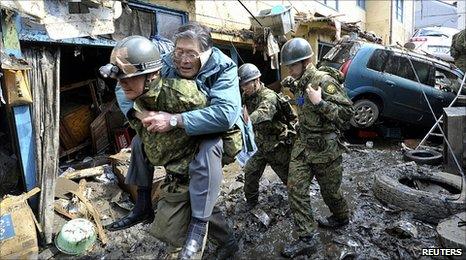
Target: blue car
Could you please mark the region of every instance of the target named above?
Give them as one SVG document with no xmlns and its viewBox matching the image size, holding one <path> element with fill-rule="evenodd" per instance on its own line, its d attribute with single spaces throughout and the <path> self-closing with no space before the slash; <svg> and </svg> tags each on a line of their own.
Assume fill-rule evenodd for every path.
<svg viewBox="0 0 466 260">
<path fill-rule="evenodd" d="M 364 128 L 372 126 L 383 119 L 390 119 L 400 122 L 425 127 L 431 127 L 435 121 L 424 96 L 426 96 L 436 116 L 440 116 L 443 108 L 448 106 L 454 98 L 463 78 L 463 74 L 460 70 L 446 62 L 404 49 L 405 48 L 390 47 L 358 41 L 348 41 L 332 48 L 323 58 L 319 65 L 331 66 L 342 71 L 345 75 L 345 87 L 349 96 L 354 103 L 356 113 L 351 123 L 358 128 Z"/>
</svg>

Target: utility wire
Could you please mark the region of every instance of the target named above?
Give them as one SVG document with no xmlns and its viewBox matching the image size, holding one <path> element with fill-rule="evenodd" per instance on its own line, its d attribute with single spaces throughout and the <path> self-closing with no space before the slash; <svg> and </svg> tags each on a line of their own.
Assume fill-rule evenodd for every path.
<svg viewBox="0 0 466 260">
<path fill-rule="evenodd" d="M 262 28 L 263 26 L 260 22 L 252 13 L 241 1 L 242 0 L 237 0 L 246 10 L 253 18 Z"/>
</svg>

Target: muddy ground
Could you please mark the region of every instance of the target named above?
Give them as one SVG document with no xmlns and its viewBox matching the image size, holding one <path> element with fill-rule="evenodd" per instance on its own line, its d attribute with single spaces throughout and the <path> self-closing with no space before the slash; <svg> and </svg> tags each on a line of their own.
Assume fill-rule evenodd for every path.
<svg viewBox="0 0 466 260">
<path fill-rule="evenodd" d="M 373 149 L 364 146 L 353 148 L 343 156 L 344 172 L 342 188 L 352 212 L 352 218 L 350 224 L 343 228 L 333 231 L 317 228 L 321 243 L 316 253 L 311 256 L 312 259 L 365 259 L 369 258 L 388 259 L 407 259 L 420 258 L 421 248 L 440 247 L 434 226 L 413 219 L 411 214 L 381 203 L 374 196 L 371 189 L 375 170 L 403 163 L 400 142 L 375 142 Z M 267 227 L 256 217 L 245 209 L 245 201 L 242 189 L 244 175 L 238 165 L 234 164 L 225 168 L 225 178 L 219 202 L 221 209 L 228 217 L 228 221 L 234 229 L 240 248 L 237 257 L 245 259 L 281 259 L 280 252 L 284 244 L 295 240 L 285 186 L 280 181 L 270 168 L 267 168 L 260 185 L 260 207 L 271 219 Z M 130 229 L 114 232 L 107 232 L 110 241 L 106 247 L 96 244 L 90 253 L 80 258 L 119 259 L 125 258 L 138 259 L 147 259 L 162 258 L 166 256 L 166 245 L 148 234 L 149 225 L 138 225 Z M 128 213 L 109 201 L 120 190 L 116 184 L 91 181 L 87 185 L 91 190 L 90 196 L 94 204 L 101 211 L 105 224 Z M 386 228 L 401 220 L 407 221 L 415 226 L 418 234 L 416 238 L 401 238 L 387 233 Z M 316 217 L 325 216 L 330 213 L 321 199 L 318 185 L 314 183 L 311 188 L 313 210 Z M 215 255 L 216 245 L 208 242 L 204 259 L 213 259 Z M 66 220 L 56 216 L 56 226 L 58 230 Z M 54 257 L 62 259 L 66 255 L 60 254 Z"/>
</svg>

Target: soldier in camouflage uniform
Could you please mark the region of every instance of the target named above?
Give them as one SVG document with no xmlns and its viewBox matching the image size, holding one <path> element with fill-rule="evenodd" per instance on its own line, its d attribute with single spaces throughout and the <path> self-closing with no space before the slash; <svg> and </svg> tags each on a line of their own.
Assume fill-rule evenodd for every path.
<svg viewBox="0 0 466 260">
<path fill-rule="evenodd" d="M 268 163 L 286 186 L 287 182 L 290 156 L 293 142 L 296 134 L 295 127 L 297 120 L 297 115 L 293 113 L 292 118 L 288 118 L 282 110 L 280 106 L 280 96 L 272 90 L 264 86 L 260 79 L 261 73 L 255 65 L 248 63 L 241 66 L 238 70 L 239 82 L 240 86 L 243 91 L 242 99 L 245 106 L 250 114 L 251 121 L 254 127 L 255 135 L 255 140 L 259 150 L 249 159 L 244 168 L 245 178 L 244 191 L 248 206 L 250 210 L 257 204 L 259 195 L 259 181 Z"/>
<path fill-rule="evenodd" d="M 464 72 L 466 73 L 466 29 L 463 29 L 463 30 L 453 36 L 450 51 L 452 56 L 455 60 L 455 65 L 459 68 Z"/>
<path fill-rule="evenodd" d="M 311 58 L 313 54 L 311 47 L 307 41 L 301 38 L 294 38 L 284 44 L 281 53 L 281 63 L 288 67 L 291 76 L 294 80 L 290 87 L 294 93 L 298 110 L 299 129 L 296 141 L 292 151 L 288 180 L 288 193 L 292 214 L 299 238 L 298 242 L 287 245 L 282 252 L 284 256 L 291 257 L 304 254 L 309 254 L 315 249 L 318 242 L 318 238 L 313 225 L 314 220 L 310 203 L 309 187 L 315 175 L 318 184 L 324 201 L 331 211 L 332 215 L 325 220 L 320 220 L 318 224 L 325 227 L 334 228 L 347 224 L 349 220 L 349 213 L 347 203 L 343 197 L 340 188 L 342 177 L 342 155 L 344 148 L 339 141 L 340 130 L 346 127 L 354 112 L 352 105 L 343 88 L 337 81 L 326 72 L 317 70 L 311 62 Z M 290 82 L 288 78 L 285 82 Z"/>
<path fill-rule="evenodd" d="M 190 183 L 189 168 L 203 139 L 198 137 L 189 135 L 170 121 L 170 128 L 165 131 L 159 132 L 150 131 L 149 126 L 144 120 L 151 111 L 164 111 L 175 114 L 205 108 L 208 104 L 207 99 L 204 93 L 199 90 L 195 81 L 174 78 L 170 79 L 160 77 L 160 70 L 162 66 L 159 53 L 154 44 L 144 37 L 138 36 L 131 36 L 124 39 L 117 44 L 112 52 L 111 63 L 101 68 L 102 75 L 118 79 L 127 99 L 135 102 L 134 106 L 127 115 L 131 125 L 137 132 L 141 144 L 131 146 L 142 150 L 132 151 L 131 160 L 137 163 L 136 171 L 144 174 L 131 181 L 138 185 L 138 195 L 135 207 L 128 216 L 109 225 L 108 229 L 119 230 L 146 220 L 151 221 L 155 218 L 150 201 L 150 189 L 145 188 L 152 182 L 153 165 L 161 165 L 165 167 L 167 174 L 164 182 L 161 188 L 163 192 L 157 206 L 156 220 L 152 228 L 152 234 L 171 245 L 173 249 L 180 248 L 186 240 L 191 214 L 189 187 Z M 233 237 L 232 232 L 229 228 L 219 210 L 214 208 L 210 221 L 213 230 L 208 234 L 223 246 Z M 197 254 L 184 258 L 201 257 Z"/>
</svg>

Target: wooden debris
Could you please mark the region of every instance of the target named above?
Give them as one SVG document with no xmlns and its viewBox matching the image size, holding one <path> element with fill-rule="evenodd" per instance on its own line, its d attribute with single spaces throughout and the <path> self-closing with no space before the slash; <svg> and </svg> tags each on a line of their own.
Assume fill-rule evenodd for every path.
<svg viewBox="0 0 466 260">
<path fill-rule="evenodd" d="M 68 179 L 78 179 L 90 177 L 99 176 L 103 174 L 104 174 L 105 166 L 99 166 L 91 168 L 80 170 L 79 170 L 67 173 L 59 177 L 62 177 Z"/>
<path fill-rule="evenodd" d="M 100 215 L 97 210 L 96 210 L 88 199 L 82 194 L 78 192 L 70 192 L 73 194 L 77 196 L 85 205 L 92 216 L 96 225 L 99 237 L 100 238 L 103 245 L 105 245 L 108 243 L 108 239 L 105 233 L 100 220 Z"/>
</svg>

